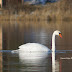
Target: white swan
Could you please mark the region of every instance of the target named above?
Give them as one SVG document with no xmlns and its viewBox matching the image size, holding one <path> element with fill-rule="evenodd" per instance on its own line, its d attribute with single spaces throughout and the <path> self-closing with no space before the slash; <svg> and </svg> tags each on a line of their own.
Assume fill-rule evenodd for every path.
<svg viewBox="0 0 72 72">
<path fill-rule="evenodd" d="M 31 52 L 35 52 L 33 51 L 37 52 L 41 52 L 46 51 L 47 53 L 50 49 L 47 47 L 41 44 L 37 43 L 27 43 L 18 47 L 20 48 L 18 50 L 14 50 L 12 51 L 13 53 L 17 51 L 22 52 L 23 51 L 24 52 L 28 52 L 26 51 Z M 62 38 L 61 32 L 58 30 L 57 30 L 53 32 L 52 39 L 52 51 L 55 52 L 55 36 L 57 35 L 61 37 Z"/>
<path fill-rule="evenodd" d="M 31 52 L 36 51 L 40 52 L 38 51 L 49 51 L 51 49 L 47 49 L 49 48 L 41 44 L 37 43 L 29 43 L 19 46 L 19 49 L 17 50 L 22 51 L 30 51 Z M 61 37 L 62 37 L 61 32 L 57 30 L 53 32 L 52 39 L 52 51 L 55 51 L 55 36 L 57 35 Z"/>
<path fill-rule="evenodd" d="M 51 49 L 47 49 L 49 48 L 41 44 L 37 43 L 28 43 L 20 46 L 19 45 L 19 49 L 17 50 L 13 50 L 12 53 L 19 53 L 19 59 L 22 64 L 24 63 L 24 64 L 28 65 L 29 64 L 30 65 L 31 63 L 31 67 L 33 65 L 37 65 L 35 66 L 39 65 L 38 66 L 42 64 L 43 65 L 45 58 L 48 57 L 48 51 Z M 55 68 L 56 70 L 55 66 L 56 62 L 55 64 L 55 36 L 57 35 L 61 37 L 62 38 L 61 32 L 57 30 L 53 32 L 52 39 L 52 72 L 55 72 Z M 31 70 L 33 70 L 32 68 Z M 44 65 L 45 65 L 45 64 L 44 63 Z M 44 68 L 45 68 L 45 67 L 44 66 Z M 41 68 L 41 70 L 42 70 L 42 69 Z"/>
</svg>

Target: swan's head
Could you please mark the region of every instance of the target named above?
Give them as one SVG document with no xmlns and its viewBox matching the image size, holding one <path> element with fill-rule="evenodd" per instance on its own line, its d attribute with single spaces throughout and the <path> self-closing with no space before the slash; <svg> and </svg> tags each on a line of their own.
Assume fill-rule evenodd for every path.
<svg viewBox="0 0 72 72">
<path fill-rule="evenodd" d="M 58 30 L 57 30 L 53 32 L 55 33 L 53 34 L 60 36 L 62 38 L 61 32 Z"/>
</svg>

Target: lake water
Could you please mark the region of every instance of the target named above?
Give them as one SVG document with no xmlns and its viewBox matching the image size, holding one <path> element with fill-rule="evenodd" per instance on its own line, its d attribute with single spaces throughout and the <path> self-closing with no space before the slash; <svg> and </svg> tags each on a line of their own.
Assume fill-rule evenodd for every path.
<svg viewBox="0 0 72 72">
<path fill-rule="evenodd" d="M 72 72 L 72 67 L 71 69 L 72 65 L 72 22 L 55 21 L 53 22 L 42 21 L 40 22 L 41 21 L 36 22 L 30 21 L 32 22 L 9 22 L 5 24 L 5 22 L 2 26 L 3 42 L 3 50 L 1 51 L 0 52 L 2 52 L 2 68 L 3 72 Z M 52 44 L 51 40 L 52 34 L 55 30 L 60 30 L 62 33 L 62 38 L 61 38 L 58 36 L 56 36 L 56 44 L 55 61 L 55 70 L 52 70 L 52 54 L 50 51 L 49 54 L 44 54 L 40 57 L 35 58 L 30 55 L 30 52 L 27 58 L 27 54 L 29 53 L 23 53 L 26 54 L 22 58 L 20 54 L 12 53 L 10 52 L 13 50 L 14 50 L 18 49 L 18 45 L 19 46 L 26 43 L 38 43 L 42 44 L 46 46 L 50 49 L 51 49 L 51 42 Z"/>
</svg>

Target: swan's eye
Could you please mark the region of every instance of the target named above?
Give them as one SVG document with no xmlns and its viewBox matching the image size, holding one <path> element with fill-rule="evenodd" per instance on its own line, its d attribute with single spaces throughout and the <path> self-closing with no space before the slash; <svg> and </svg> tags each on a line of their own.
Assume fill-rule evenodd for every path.
<svg viewBox="0 0 72 72">
<path fill-rule="evenodd" d="M 61 34 L 60 32 L 59 34 Z"/>
</svg>

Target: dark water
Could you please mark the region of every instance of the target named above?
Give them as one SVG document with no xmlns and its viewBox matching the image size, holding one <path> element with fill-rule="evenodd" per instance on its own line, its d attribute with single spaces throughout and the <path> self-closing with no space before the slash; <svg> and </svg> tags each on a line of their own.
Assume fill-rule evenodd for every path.
<svg viewBox="0 0 72 72">
<path fill-rule="evenodd" d="M 18 49 L 18 45 L 19 46 L 26 43 L 40 43 L 46 46 L 50 49 L 51 49 L 51 39 L 53 31 L 58 30 L 59 30 L 63 33 L 62 34 L 63 37 L 61 38 L 57 36 L 56 37 L 56 55 L 55 59 L 56 57 L 55 63 L 56 61 L 56 68 L 55 72 L 72 72 L 72 67 L 71 69 L 72 65 L 72 22 L 65 22 L 61 21 L 55 22 L 48 22 L 44 21 L 40 22 L 31 22 L 14 23 L 16 22 L 11 23 L 3 24 L 2 28 L 3 36 L 3 50 L 7 50 L 2 52 L 1 50 L 3 58 L 3 72 L 52 72 L 52 57 L 51 52 L 48 54 L 42 56 L 42 59 L 41 57 L 37 59 L 29 58 L 31 59 L 26 58 L 26 56 L 22 57 L 21 58 L 19 54 L 15 54 L 11 53 L 11 49 L 12 50 Z"/>
</svg>

